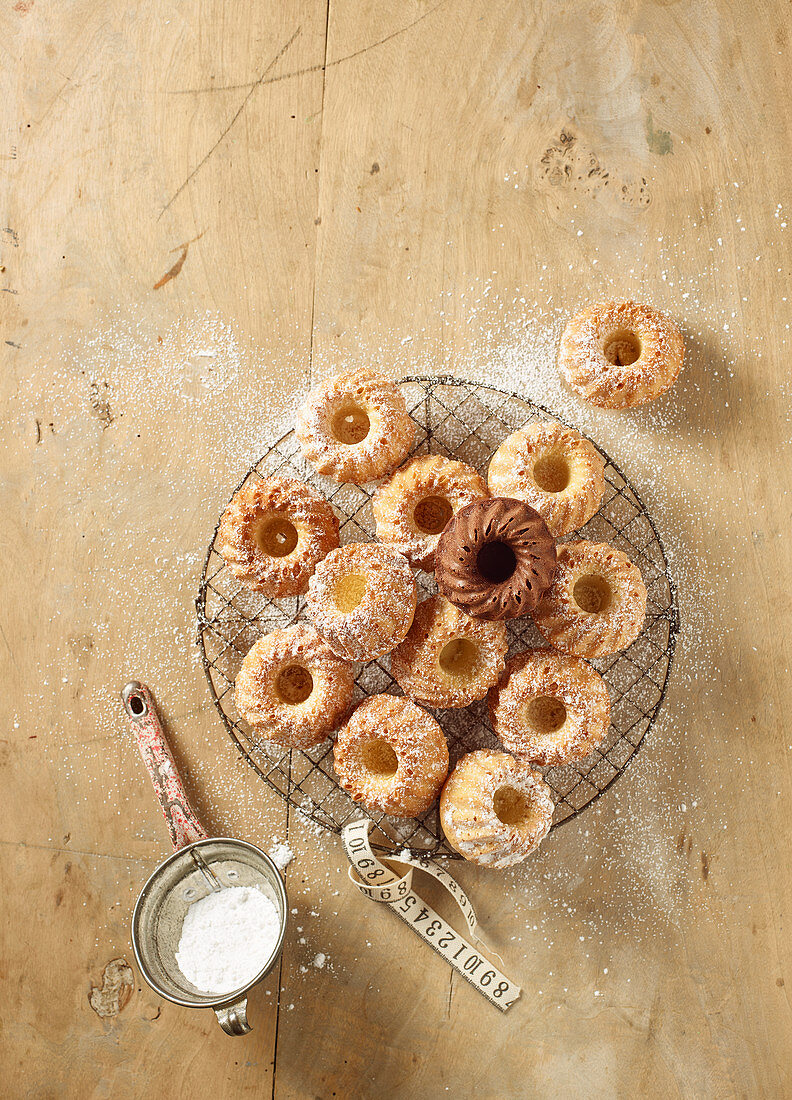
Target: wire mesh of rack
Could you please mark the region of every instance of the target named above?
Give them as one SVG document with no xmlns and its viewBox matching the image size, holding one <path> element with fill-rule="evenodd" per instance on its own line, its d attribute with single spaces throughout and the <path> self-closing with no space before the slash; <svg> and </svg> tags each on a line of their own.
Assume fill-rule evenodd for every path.
<svg viewBox="0 0 792 1100">
<path fill-rule="evenodd" d="M 217 527 L 207 554 L 197 600 L 198 640 L 213 699 L 236 748 L 259 776 L 307 818 L 336 833 L 352 818 L 366 812 L 389 840 L 423 854 L 460 858 L 444 839 L 436 806 L 418 818 L 398 819 L 370 811 L 350 799 L 336 781 L 331 740 L 303 753 L 261 740 L 234 707 L 233 684 L 244 656 L 260 636 L 304 618 L 305 596 L 274 600 L 242 586 L 216 550 Z M 612 459 L 594 443 L 604 460 L 606 489 L 600 510 L 574 537 L 606 542 L 624 551 L 640 569 L 648 593 L 645 626 L 637 640 L 624 652 L 592 661 L 608 685 L 612 706 L 610 730 L 597 749 L 584 759 L 561 767 L 542 769 L 555 799 L 554 827 L 568 821 L 602 794 L 620 776 L 644 740 L 664 698 L 679 626 L 677 595 L 656 526 L 635 489 Z M 523 397 L 492 387 L 449 377 L 410 377 L 400 383 L 416 430 L 413 454 L 438 453 L 470 464 L 485 476 L 490 457 L 507 435 L 538 418 L 562 419 Z M 340 485 L 320 475 L 303 459 L 295 432 L 289 430 L 250 469 L 238 488 L 251 480 L 283 475 L 302 479 L 330 500 L 340 519 L 341 544 L 374 539 L 371 499 L 375 486 Z M 487 718 L 486 699 L 463 709 L 434 712 L 448 739 L 451 762 L 472 748 L 499 748 Z M 355 680 L 358 698 L 382 692 L 401 694 L 384 657 L 361 666 Z M 508 621 L 509 653 L 544 643 L 530 616 Z M 432 573 L 417 572 L 419 599 L 436 591 Z"/>
</svg>

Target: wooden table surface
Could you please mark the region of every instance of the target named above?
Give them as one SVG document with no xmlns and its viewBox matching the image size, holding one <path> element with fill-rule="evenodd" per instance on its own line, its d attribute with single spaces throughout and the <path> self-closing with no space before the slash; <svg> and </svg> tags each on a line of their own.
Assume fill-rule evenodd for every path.
<svg viewBox="0 0 792 1100">
<path fill-rule="evenodd" d="M 715 0 L 520 4 L 503 0 L 284 0 L 151 0 L 135 5 L 102 0 L 6 0 L 1 9 L 0 266 L 3 597 L 0 602 L 3 917 L 0 965 L 2 1094 L 15 1097 L 559 1097 L 784 1097 L 792 1094 L 790 772 L 790 400 L 789 309 L 791 181 L 789 5 Z M 634 764 L 598 804 L 552 835 L 535 858 L 506 876 L 460 867 L 491 943 L 524 996 L 503 1018 L 394 919 L 353 892 L 338 839 L 306 828 L 236 755 L 212 706 L 194 643 L 194 597 L 206 544 L 233 485 L 289 417 L 311 380 L 360 361 L 395 377 L 418 371 L 489 379 L 541 400 L 584 427 L 625 467 L 653 511 L 679 583 L 684 628 L 664 712 Z M 226 1038 L 211 1015 L 162 1003 L 137 974 L 113 993 L 113 959 L 130 963 L 129 914 L 144 878 L 168 852 L 167 833 L 120 711 L 118 690 L 133 675 L 153 686 L 193 799 L 208 828 L 265 843 L 287 836 L 296 855 L 286 874 L 293 915 L 279 973 L 250 997 L 251 1036 Z M 552 361 L 560 324 L 580 303 L 603 295 L 635 296 L 671 309 L 686 331 L 687 368 L 675 392 L 645 410 L 610 414 L 590 409 L 560 388 Z"/>
</svg>

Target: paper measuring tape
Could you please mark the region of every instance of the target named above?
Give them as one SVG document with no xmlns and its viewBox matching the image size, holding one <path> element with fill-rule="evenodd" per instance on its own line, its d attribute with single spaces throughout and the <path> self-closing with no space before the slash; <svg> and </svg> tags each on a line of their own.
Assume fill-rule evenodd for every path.
<svg viewBox="0 0 792 1100">
<path fill-rule="evenodd" d="M 376 902 L 384 903 L 467 981 L 501 1011 L 505 1011 L 519 998 L 521 990 L 419 897 L 412 888 L 412 867 L 417 868 L 431 875 L 453 896 L 461 910 L 470 933 L 479 945 L 478 923 L 472 903 L 458 884 L 445 870 L 425 859 L 394 853 L 389 857 L 400 863 L 410 864 L 410 868 L 402 877 L 381 862 L 373 853 L 368 836 L 374 823 L 368 819 L 358 819 L 342 828 L 342 840 L 350 863 L 349 878 L 364 895 Z"/>
</svg>

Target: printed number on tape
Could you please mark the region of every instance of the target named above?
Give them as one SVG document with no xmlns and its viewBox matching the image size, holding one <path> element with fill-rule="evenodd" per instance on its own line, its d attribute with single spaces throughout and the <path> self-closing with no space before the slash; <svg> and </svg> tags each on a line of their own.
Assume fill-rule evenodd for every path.
<svg viewBox="0 0 792 1100">
<path fill-rule="evenodd" d="M 410 865 L 406 873 L 400 876 L 376 857 L 371 848 L 369 836 L 373 823 L 367 819 L 359 819 L 345 826 L 341 836 L 350 862 L 349 877 L 360 891 L 372 900 L 388 904 L 394 912 L 476 989 L 498 1008 L 505 1011 L 519 998 L 521 990 L 418 896 L 412 888 L 412 867 L 417 868 L 433 876 L 456 900 L 471 934 L 478 944 L 480 940 L 477 919 L 471 902 L 459 885 L 444 869 L 433 864 L 428 860 L 400 854 L 390 857 L 398 862 Z"/>
</svg>

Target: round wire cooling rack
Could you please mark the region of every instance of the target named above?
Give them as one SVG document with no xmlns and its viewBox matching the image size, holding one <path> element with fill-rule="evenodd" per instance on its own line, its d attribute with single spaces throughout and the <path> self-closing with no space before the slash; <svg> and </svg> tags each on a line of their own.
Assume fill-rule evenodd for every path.
<svg viewBox="0 0 792 1100">
<path fill-rule="evenodd" d="M 239 752 L 259 776 L 308 819 L 337 834 L 348 821 L 365 812 L 389 840 L 424 854 L 460 858 L 444 839 L 436 805 L 419 818 L 399 819 L 373 812 L 352 801 L 338 784 L 334 770 L 331 740 L 305 752 L 262 741 L 235 709 L 233 685 L 244 656 L 259 637 L 304 617 L 305 595 L 274 600 L 244 587 L 227 567 L 216 548 L 217 526 L 208 550 L 197 600 L 199 646 L 214 702 Z M 624 551 L 641 571 L 647 590 L 647 614 L 642 634 L 626 651 L 590 662 L 603 674 L 612 698 L 611 728 L 592 755 L 571 765 L 542 769 L 555 799 L 554 827 L 569 820 L 601 795 L 620 776 L 640 746 L 664 699 L 679 626 L 679 613 L 675 587 L 654 521 L 630 482 L 609 456 L 592 441 L 605 462 L 606 489 L 600 510 L 574 537 L 606 542 Z M 517 394 L 453 377 L 409 377 L 400 383 L 417 434 L 412 454 L 439 453 L 470 464 L 484 476 L 491 456 L 506 436 L 537 418 L 563 419 Z M 294 430 L 285 433 L 249 470 L 237 488 L 251 480 L 285 475 L 307 482 L 330 501 L 339 517 L 341 543 L 373 540 L 372 487 L 336 483 L 318 473 L 303 459 Z M 476 748 L 500 748 L 487 719 L 486 699 L 462 709 L 434 712 L 448 739 L 451 761 Z M 400 693 L 385 656 L 362 666 L 355 680 L 358 698 L 382 692 Z M 507 622 L 510 653 L 545 643 L 528 615 Z M 436 591 L 433 574 L 416 572 L 420 599 Z"/>
</svg>

